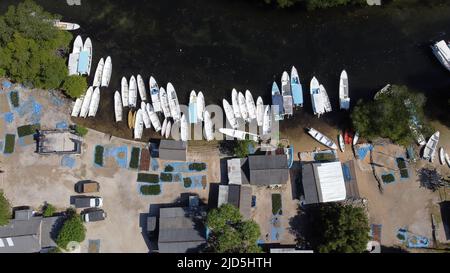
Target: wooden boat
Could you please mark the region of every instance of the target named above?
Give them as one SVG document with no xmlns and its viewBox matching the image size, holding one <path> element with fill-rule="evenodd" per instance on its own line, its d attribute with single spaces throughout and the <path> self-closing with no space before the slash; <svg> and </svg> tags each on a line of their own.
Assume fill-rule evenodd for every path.
<svg viewBox="0 0 450 273">
<path fill-rule="evenodd" d="M 134 115 L 132 110 L 129 110 L 128 115 L 128 125 L 129 129 L 135 128 L 134 127 L 134 122 L 133 122 L 134 120 L 133 119 Z"/>
<path fill-rule="evenodd" d="M 135 128 L 136 119 L 137 113 L 137 111 L 135 111 L 133 112 L 132 121 L 132 128 Z"/>
<path fill-rule="evenodd" d="M 123 107 L 128 107 L 129 103 L 129 95 L 128 82 L 126 78 L 124 77 L 122 77 L 121 84 L 121 91 L 122 103 Z"/>
<path fill-rule="evenodd" d="M 256 107 L 256 114 L 257 124 L 260 128 L 261 127 L 263 126 L 264 116 L 264 104 L 262 99 L 260 96 L 257 98 Z"/>
<path fill-rule="evenodd" d="M 143 118 L 143 114 L 142 109 L 138 109 L 136 116 L 134 128 L 134 138 L 137 139 L 141 139 L 142 137 L 144 127 Z"/>
<path fill-rule="evenodd" d="M 100 91 L 99 87 L 96 87 L 93 93 L 92 98 L 90 103 L 88 116 L 91 117 L 95 117 L 99 106 L 100 98 Z"/>
<path fill-rule="evenodd" d="M 274 116 L 276 121 L 283 120 L 284 118 L 284 113 L 283 98 L 276 82 L 273 82 L 272 87 L 271 93 L 272 95 L 272 104 L 275 109 L 273 109 L 274 113 Z"/>
<path fill-rule="evenodd" d="M 270 106 L 266 106 L 264 113 L 263 126 L 263 135 L 269 135 L 271 132 L 271 128 L 272 124 L 271 115 Z"/>
<path fill-rule="evenodd" d="M 181 140 L 183 141 L 187 141 L 188 139 L 188 126 L 187 122 L 186 117 L 183 113 L 180 119 L 180 132 Z"/>
<path fill-rule="evenodd" d="M 211 141 L 214 140 L 213 129 L 213 124 L 211 118 L 211 117 L 208 111 L 205 111 L 204 114 L 204 131 L 205 137 L 207 141 Z"/>
<path fill-rule="evenodd" d="M 151 129 L 151 123 L 150 118 L 147 112 L 146 108 L 146 104 L 143 100 L 141 103 L 141 110 L 144 125 L 146 129 Z"/>
<path fill-rule="evenodd" d="M 232 128 L 237 129 L 238 127 L 238 123 L 234 115 L 233 109 L 230 105 L 226 99 L 223 99 L 223 105 L 226 117 L 228 121 Z"/>
<path fill-rule="evenodd" d="M 244 120 L 245 121 L 249 121 L 249 114 L 248 112 L 245 98 L 242 92 L 239 92 L 238 95 L 238 99 L 239 107 L 241 115 Z"/>
<path fill-rule="evenodd" d="M 147 99 L 146 93 L 146 89 L 145 84 L 141 75 L 139 73 L 137 76 L 137 84 L 140 97 L 141 101 L 146 101 Z"/>
<path fill-rule="evenodd" d="M 353 135 L 353 140 L 352 144 L 355 145 L 358 143 L 359 139 L 359 132 L 355 132 L 354 137 Z"/>
<path fill-rule="evenodd" d="M 101 82 L 101 86 L 104 87 L 108 87 L 109 85 L 112 73 L 112 60 L 110 56 L 108 56 L 105 62 L 104 67 L 102 73 Z"/>
<path fill-rule="evenodd" d="M 150 90 L 150 94 L 154 111 L 156 112 L 160 112 L 162 111 L 160 98 L 159 91 L 160 91 L 157 83 L 155 79 L 151 75 L 149 82 Z"/>
<path fill-rule="evenodd" d="M 94 75 L 93 83 L 93 87 L 99 87 L 101 84 L 102 80 L 102 76 L 105 63 L 103 58 L 101 58 L 97 66 L 96 71 Z"/>
<path fill-rule="evenodd" d="M 74 104 L 73 109 L 71 115 L 73 117 L 78 117 L 79 113 L 80 113 L 83 101 L 84 96 L 79 97 L 81 98 L 77 98 Z"/>
<path fill-rule="evenodd" d="M 133 76 L 131 76 L 129 84 L 129 107 L 135 108 L 137 104 L 137 87 L 136 78 Z"/>
<path fill-rule="evenodd" d="M 325 114 L 326 112 L 330 112 L 332 111 L 332 107 L 327 93 L 326 90 L 322 84 L 319 85 L 321 86 L 319 86 L 321 94 L 324 107 Z"/>
<path fill-rule="evenodd" d="M 445 159 L 445 152 L 443 147 L 440 147 L 439 152 L 439 157 L 441 165 L 442 165 L 446 164 Z"/>
<path fill-rule="evenodd" d="M 196 90 L 192 90 L 190 94 L 189 105 L 189 123 L 194 124 L 198 122 L 197 115 L 197 95 L 195 91 Z"/>
<path fill-rule="evenodd" d="M 256 119 L 256 109 L 255 102 L 251 93 L 249 90 L 246 90 L 245 96 L 247 109 L 249 114 L 249 119 L 252 120 Z"/>
<path fill-rule="evenodd" d="M 344 139 L 341 133 L 340 135 L 339 133 L 338 138 L 339 146 L 342 152 L 345 152 L 345 144 Z"/>
<path fill-rule="evenodd" d="M 429 160 L 434 163 L 434 159 L 436 151 L 437 146 L 439 141 L 440 133 L 441 132 L 437 131 L 431 136 L 426 145 L 423 154 L 423 159 L 428 160 Z"/>
<path fill-rule="evenodd" d="M 307 133 L 319 142 L 328 147 L 332 149 L 337 150 L 338 147 L 337 147 L 336 143 L 332 141 L 332 140 L 316 130 L 312 128 L 309 128 Z"/>
<path fill-rule="evenodd" d="M 88 63 L 87 74 L 89 77 L 91 69 L 92 65 L 93 53 L 93 49 L 91 39 L 88 37 L 85 41 L 83 46 L 83 50 L 81 51 L 85 51 L 88 52 Z"/>
<path fill-rule="evenodd" d="M 293 102 L 295 107 L 303 107 L 303 94 L 302 85 L 301 85 L 297 69 L 293 66 L 291 70 L 291 87 Z"/>
<path fill-rule="evenodd" d="M 80 112 L 80 117 L 86 118 L 88 114 L 89 110 L 89 108 L 93 93 L 93 86 L 89 87 L 84 96 L 83 103 L 82 101 L 82 106 Z"/>
<path fill-rule="evenodd" d="M 156 132 L 162 131 L 161 130 L 161 124 L 159 119 L 158 116 L 154 110 L 154 109 L 150 103 L 147 103 L 146 106 L 146 110 L 148 115 L 149 115 L 152 125 Z"/>
<path fill-rule="evenodd" d="M 168 122 L 167 118 L 165 119 L 164 119 L 161 129 L 161 134 L 164 138 L 165 136 L 167 126 L 167 122 Z"/>
<path fill-rule="evenodd" d="M 114 97 L 115 115 L 116 122 L 118 122 L 122 121 L 122 116 L 123 112 L 122 105 L 121 96 L 119 92 L 120 91 L 115 91 Z"/>
<path fill-rule="evenodd" d="M 197 118 L 198 120 L 203 121 L 204 113 L 206 108 L 204 96 L 201 90 L 197 95 Z"/>
<path fill-rule="evenodd" d="M 243 131 L 227 128 L 221 128 L 220 127 L 219 132 L 227 136 L 241 140 L 245 140 L 247 135 L 249 136 L 251 140 L 256 141 L 258 141 L 259 138 L 258 135 L 250 133 Z"/>
<path fill-rule="evenodd" d="M 348 76 L 345 70 L 343 70 L 340 76 L 339 89 L 340 109 L 348 110 L 350 107 L 349 89 L 348 80 Z"/>
<path fill-rule="evenodd" d="M 171 113 L 169 105 L 168 100 L 167 94 L 164 88 L 162 87 L 161 86 L 159 94 L 160 96 L 161 107 L 163 111 L 165 118 L 169 118 L 171 117 Z"/>
<path fill-rule="evenodd" d="M 172 126 L 172 124 L 169 120 L 167 123 L 165 135 L 166 138 L 170 138 Z"/>
<path fill-rule="evenodd" d="M 179 104 L 176 92 L 174 86 L 169 82 L 167 85 L 167 95 L 172 118 L 176 121 L 180 120 L 181 116 L 181 113 Z"/>
<path fill-rule="evenodd" d="M 233 89 L 232 92 L 232 101 L 233 113 L 234 111 L 235 118 L 240 118 L 242 117 L 240 111 L 238 99 L 238 93 L 236 89 Z"/>
<path fill-rule="evenodd" d="M 285 115 L 290 116 L 294 115 L 293 114 L 293 102 L 292 93 L 289 74 L 285 70 L 282 75 L 281 82 L 281 88 L 283 99 L 283 106 Z"/>
<path fill-rule="evenodd" d="M 53 26 L 61 30 L 71 31 L 76 30 L 80 28 L 80 25 L 75 23 L 65 22 L 58 20 L 54 20 L 53 22 Z"/>
</svg>

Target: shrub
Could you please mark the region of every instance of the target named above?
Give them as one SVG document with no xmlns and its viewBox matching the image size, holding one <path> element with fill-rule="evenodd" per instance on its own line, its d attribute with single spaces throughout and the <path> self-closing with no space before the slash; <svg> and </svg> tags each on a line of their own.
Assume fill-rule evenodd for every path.
<svg viewBox="0 0 450 273">
<path fill-rule="evenodd" d="M 86 230 L 80 216 L 76 212 L 70 211 L 68 217 L 65 221 L 57 237 L 56 243 L 60 247 L 66 249 L 69 242 L 80 242 L 84 241 L 85 237 Z"/>
<path fill-rule="evenodd" d="M 173 172 L 174 171 L 174 167 L 170 165 L 167 165 L 164 170 L 164 172 Z"/>
<path fill-rule="evenodd" d="M 76 125 L 74 129 L 76 134 L 77 134 L 82 137 L 85 137 L 83 136 L 87 135 L 88 131 L 88 129 L 80 125 Z"/>
<path fill-rule="evenodd" d="M 15 135 L 9 134 L 7 134 L 5 138 L 5 142 L 4 153 L 6 154 L 10 154 L 14 152 L 15 142 Z"/>
<path fill-rule="evenodd" d="M 140 149 L 136 147 L 133 147 L 131 153 L 131 157 L 129 167 L 133 169 L 137 169 L 139 164 L 139 159 Z"/>
<path fill-rule="evenodd" d="M 99 145 L 95 147 L 95 163 L 100 166 L 103 166 L 103 159 L 104 147 Z"/>
<path fill-rule="evenodd" d="M 48 203 L 46 203 L 43 209 L 43 216 L 45 217 L 49 217 L 53 216 L 53 215 L 56 211 L 56 209 L 52 204 Z"/>
<path fill-rule="evenodd" d="M 189 170 L 194 171 L 194 170 L 197 171 L 202 171 L 206 169 L 206 164 L 204 163 L 193 163 L 189 164 Z"/>
<path fill-rule="evenodd" d="M 140 187 L 140 192 L 144 195 L 157 195 L 161 193 L 161 189 L 160 185 L 144 185 Z"/>
<path fill-rule="evenodd" d="M 386 175 L 382 175 L 381 177 L 384 183 L 391 183 L 395 181 L 395 179 L 394 175 L 390 174 L 384 174 Z"/>
<path fill-rule="evenodd" d="M 399 168 L 400 169 L 404 169 L 406 168 L 406 164 L 404 159 L 402 158 L 397 158 L 396 161 Z"/>
<path fill-rule="evenodd" d="M 17 91 L 12 91 L 10 94 L 10 99 L 11 103 L 13 106 L 14 107 L 18 107 L 19 105 L 19 96 Z"/>
<path fill-rule="evenodd" d="M 183 179 L 184 187 L 186 188 L 190 188 L 192 184 L 192 179 L 190 177 L 186 177 Z"/>
<path fill-rule="evenodd" d="M 314 158 L 316 161 L 325 162 L 332 162 L 336 160 L 336 158 L 334 154 L 330 153 L 319 153 L 315 154 Z"/>
<path fill-rule="evenodd" d="M 35 134 L 36 130 L 39 130 L 40 128 L 40 124 L 36 124 L 32 125 L 27 125 L 21 126 L 17 128 L 18 135 L 19 137 L 23 137 L 28 135 L 32 135 Z"/>
<path fill-rule="evenodd" d="M 281 216 L 282 212 L 282 207 L 281 194 L 272 194 L 272 213 L 275 215 L 280 214 Z"/>
<path fill-rule="evenodd" d="M 160 176 L 161 181 L 164 182 L 172 182 L 173 178 L 172 174 L 170 173 L 161 173 Z"/>
<path fill-rule="evenodd" d="M 138 182 L 158 183 L 159 183 L 159 176 L 156 174 L 139 173 L 137 179 Z"/>
<path fill-rule="evenodd" d="M 71 75 L 73 76 L 68 76 L 65 80 L 62 87 L 62 90 L 64 90 L 65 94 L 72 98 L 78 98 L 86 92 L 88 86 L 87 85 L 86 78 L 82 76 L 76 75 Z"/>
<path fill-rule="evenodd" d="M 0 226 L 7 225 L 11 217 L 11 207 L 9 202 L 6 198 L 4 194 L 3 190 L 0 190 Z"/>
<path fill-rule="evenodd" d="M 401 169 L 400 172 L 401 177 L 404 178 L 409 178 L 409 174 L 407 169 Z"/>
</svg>

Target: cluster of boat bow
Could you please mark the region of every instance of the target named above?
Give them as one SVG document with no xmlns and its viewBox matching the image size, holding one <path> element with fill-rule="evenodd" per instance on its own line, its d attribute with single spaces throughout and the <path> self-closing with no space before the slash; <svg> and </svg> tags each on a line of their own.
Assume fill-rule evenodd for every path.
<svg viewBox="0 0 450 273">
<path fill-rule="evenodd" d="M 436 154 L 438 143 L 439 143 L 440 133 L 439 131 L 436 131 L 430 138 L 425 146 L 422 158 L 429 161 L 434 162 L 434 159 Z M 450 158 L 448 154 L 443 147 L 440 147 L 439 152 L 439 158 L 441 165 L 447 164 L 449 168 L 450 166 Z"/>
<path fill-rule="evenodd" d="M 69 75 L 90 75 L 91 65 L 92 65 L 93 49 L 91 39 L 87 38 L 83 44 L 82 36 L 77 36 L 74 42 L 72 53 L 69 56 L 69 60 L 68 65 Z"/>
</svg>

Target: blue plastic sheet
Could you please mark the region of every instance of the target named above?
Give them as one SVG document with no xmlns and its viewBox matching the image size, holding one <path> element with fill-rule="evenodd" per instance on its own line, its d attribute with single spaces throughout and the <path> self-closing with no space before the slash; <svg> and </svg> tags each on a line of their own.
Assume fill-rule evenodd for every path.
<svg viewBox="0 0 450 273">
<path fill-rule="evenodd" d="M 76 162 L 75 158 L 72 157 L 68 155 L 64 155 L 61 160 L 61 166 L 69 168 L 71 168 L 71 169 L 75 167 Z"/>
<path fill-rule="evenodd" d="M 68 127 L 68 126 L 67 122 L 63 121 L 60 122 L 59 121 L 56 125 L 56 128 L 59 129 L 67 129 Z"/>
<path fill-rule="evenodd" d="M 14 114 L 12 112 L 8 112 L 4 114 L 4 118 L 5 122 L 10 123 L 12 123 L 14 120 Z"/>
<path fill-rule="evenodd" d="M 7 89 L 11 88 L 12 84 L 12 83 L 6 80 L 4 80 L 2 84 L 3 88 L 3 89 Z"/>
</svg>

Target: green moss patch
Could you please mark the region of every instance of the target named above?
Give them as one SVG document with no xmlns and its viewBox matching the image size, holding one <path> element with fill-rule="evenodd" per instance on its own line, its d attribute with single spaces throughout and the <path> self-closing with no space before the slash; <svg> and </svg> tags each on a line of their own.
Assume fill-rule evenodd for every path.
<svg viewBox="0 0 450 273">
<path fill-rule="evenodd" d="M 159 175 L 155 174 L 139 173 L 137 179 L 138 182 L 157 183 L 159 183 Z"/>
<path fill-rule="evenodd" d="M 386 175 L 382 175 L 381 177 L 384 183 L 391 183 L 395 182 L 395 178 L 393 174 L 384 174 Z"/>
<path fill-rule="evenodd" d="M 206 170 L 206 164 L 204 163 L 193 163 L 189 164 L 189 170 L 192 171 L 200 171 L 198 172 Z"/>
<path fill-rule="evenodd" d="M 157 195 L 161 193 L 161 189 L 160 185 L 144 185 L 140 187 L 140 192 L 144 195 Z"/>
<path fill-rule="evenodd" d="M 163 182 L 172 182 L 173 180 L 173 175 L 170 173 L 161 173 L 160 176 L 160 181 Z"/>
<path fill-rule="evenodd" d="M 94 160 L 95 164 L 100 165 L 98 166 L 103 166 L 103 161 L 104 147 L 99 145 L 95 147 L 95 158 Z"/>
<path fill-rule="evenodd" d="M 272 211 L 273 215 L 277 215 L 277 214 L 281 215 L 282 213 L 282 207 L 281 194 L 272 194 Z"/>
<path fill-rule="evenodd" d="M 190 188 L 192 184 L 192 179 L 190 177 L 186 177 L 183 179 L 184 187 L 186 188 Z"/>
<path fill-rule="evenodd" d="M 140 149 L 141 148 L 133 147 L 131 153 L 131 157 L 130 161 L 129 166 L 131 169 L 138 169 L 139 165 L 139 161 Z"/>
<path fill-rule="evenodd" d="M 35 124 L 33 125 L 27 125 L 21 126 L 17 128 L 18 137 L 22 137 L 35 134 L 37 129 L 38 131 L 40 128 L 40 124 Z"/>
<path fill-rule="evenodd" d="M 10 99 L 11 103 L 15 108 L 18 107 L 19 107 L 19 95 L 17 91 L 12 91 L 10 94 Z"/>
<path fill-rule="evenodd" d="M 7 134 L 5 137 L 4 153 L 7 154 L 12 154 L 14 152 L 15 144 L 15 135 L 11 134 Z"/>
</svg>

